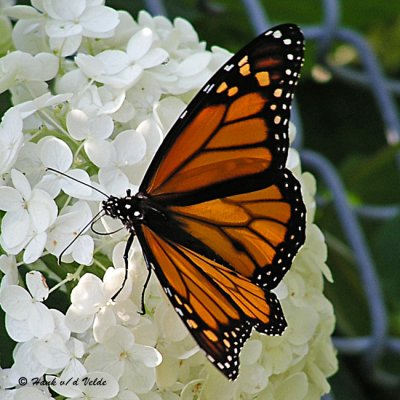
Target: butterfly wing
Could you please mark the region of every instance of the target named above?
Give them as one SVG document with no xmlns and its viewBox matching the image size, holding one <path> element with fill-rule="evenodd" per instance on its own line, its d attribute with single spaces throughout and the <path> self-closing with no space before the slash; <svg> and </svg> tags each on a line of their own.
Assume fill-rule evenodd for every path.
<svg viewBox="0 0 400 400">
<path fill-rule="evenodd" d="M 303 60 L 303 37 L 296 25 L 283 25 L 272 29 L 257 38 L 233 57 L 216 73 L 189 105 L 169 132 L 154 158 L 140 187 L 140 192 L 146 199 L 147 214 L 141 224 L 136 224 L 135 229 L 149 265 L 153 268 L 171 302 L 199 345 L 220 370 L 233 380 L 237 375 L 239 351 L 253 327 L 263 333 L 280 334 L 286 325 L 279 303 L 269 290 L 275 287 L 289 268 L 295 254 L 304 241 L 305 211 L 298 182 L 285 167 L 288 150 L 288 123 L 290 115 L 290 104 Z"/>
<path fill-rule="evenodd" d="M 174 308 L 210 361 L 214 363 L 229 379 L 236 379 L 238 374 L 240 349 L 249 336 L 253 326 L 260 332 L 271 334 L 280 334 L 284 331 L 286 324 L 280 305 L 274 294 L 265 291 L 245 277 L 181 244 L 179 244 L 156 233 L 148 227 L 144 225 L 135 230 L 146 255 L 146 261 L 155 272 Z"/>
<path fill-rule="evenodd" d="M 276 287 L 290 267 L 293 259 L 305 239 L 305 207 L 301 196 L 300 185 L 296 179 L 289 170 L 285 169 L 274 174 L 275 182 L 265 187 L 267 177 L 255 176 L 256 179 L 240 178 L 232 182 L 234 189 L 226 190 L 221 189 L 219 197 L 214 199 L 198 202 L 181 201 L 177 199 L 173 202 L 163 203 L 163 207 L 185 232 L 200 241 L 204 247 L 198 246 L 197 251 L 210 257 L 220 256 L 221 262 L 265 289 L 270 290 Z M 210 256 L 210 249 L 216 255 Z"/>
<path fill-rule="evenodd" d="M 273 28 L 257 38 L 240 51 L 217 72 L 189 105 L 167 135 L 148 170 L 139 191 L 149 195 L 169 213 L 179 220 L 189 234 L 203 241 L 203 255 L 208 255 L 210 249 L 222 257 L 225 264 L 253 281 L 270 289 L 276 286 L 289 268 L 293 258 L 304 241 L 305 208 L 301 198 L 300 185 L 289 170 L 285 169 L 288 150 L 288 122 L 290 115 L 290 104 L 303 60 L 303 37 L 297 26 L 288 24 Z"/>
<path fill-rule="evenodd" d="M 303 61 L 303 37 L 297 26 L 288 24 L 276 27 L 259 36 L 230 59 L 210 80 L 197 95 L 181 115 L 166 137 L 156 154 L 148 170 L 140 187 L 140 191 L 155 196 L 196 196 L 199 188 L 203 195 L 207 192 L 203 187 L 223 182 L 228 186 L 230 180 L 239 177 L 248 177 L 261 172 L 285 168 L 288 149 L 288 123 L 290 115 L 290 105 Z"/>
</svg>

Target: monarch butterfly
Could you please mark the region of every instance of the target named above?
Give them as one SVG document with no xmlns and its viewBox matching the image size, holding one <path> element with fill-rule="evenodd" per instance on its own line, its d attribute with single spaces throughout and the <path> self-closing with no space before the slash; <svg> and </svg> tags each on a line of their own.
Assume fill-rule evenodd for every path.
<svg viewBox="0 0 400 400">
<path fill-rule="evenodd" d="M 238 376 L 240 350 L 253 328 L 262 333 L 280 335 L 287 325 L 279 302 L 272 292 L 288 270 L 295 255 L 305 241 L 305 210 L 299 182 L 285 166 L 288 152 L 288 125 L 291 101 L 303 61 L 304 43 L 302 33 L 296 25 L 286 24 L 272 28 L 258 37 L 232 57 L 206 84 L 180 116 L 158 150 L 145 175 L 138 192 L 134 195 L 128 190 L 125 197 L 110 196 L 102 205 L 104 213 L 121 221 L 130 234 L 124 256 L 126 269 L 128 252 L 136 235 L 141 245 L 149 272 L 154 271 L 172 305 L 208 359 L 232 381 Z"/>
</svg>

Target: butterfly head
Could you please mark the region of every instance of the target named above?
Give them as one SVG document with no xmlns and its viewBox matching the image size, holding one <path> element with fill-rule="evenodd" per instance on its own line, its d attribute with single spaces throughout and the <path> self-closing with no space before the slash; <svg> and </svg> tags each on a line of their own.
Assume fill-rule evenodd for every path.
<svg viewBox="0 0 400 400">
<path fill-rule="evenodd" d="M 125 197 L 121 197 L 111 196 L 106 200 L 102 202 L 102 206 L 105 214 L 113 218 L 118 219 L 128 228 L 132 227 L 134 222 L 140 222 L 143 218 L 143 212 L 140 206 L 140 200 L 137 196 L 132 196 L 130 190 L 127 190 L 127 193 Z"/>
</svg>

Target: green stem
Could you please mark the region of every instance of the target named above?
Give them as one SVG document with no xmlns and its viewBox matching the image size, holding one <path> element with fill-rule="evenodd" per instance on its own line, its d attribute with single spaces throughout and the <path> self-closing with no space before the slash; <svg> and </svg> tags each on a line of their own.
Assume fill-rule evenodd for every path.
<svg viewBox="0 0 400 400">
<path fill-rule="evenodd" d="M 49 294 L 56 290 L 60 287 L 69 282 L 74 281 L 78 281 L 80 278 L 80 274 L 84 267 L 85 266 L 81 264 L 74 273 L 68 273 L 65 279 L 61 281 L 54 286 L 49 290 Z"/>
</svg>

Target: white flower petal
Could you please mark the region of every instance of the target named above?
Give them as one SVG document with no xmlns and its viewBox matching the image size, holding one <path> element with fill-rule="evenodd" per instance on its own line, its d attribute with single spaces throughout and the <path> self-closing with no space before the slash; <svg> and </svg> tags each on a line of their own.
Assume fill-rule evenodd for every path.
<svg viewBox="0 0 400 400">
<path fill-rule="evenodd" d="M 24 119 L 30 116 L 39 110 L 46 107 L 53 106 L 63 103 L 71 98 L 72 94 L 71 93 L 67 93 L 54 96 L 49 92 L 47 90 L 47 85 L 45 84 L 41 85 L 42 82 L 37 82 L 36 85 L 39 86 L 43 86 L 44 90 L 40 90 L 43 94 L 31 100 L 21 103 L 16 106 Z"/>
<path fill-rule="evenodd" d="M 77 109 L 72 109 L 67 115 L 66 121 L 67 127 L 69 133 L 74 139 L 78 140 L 82 140 L 86 138 L 89 134 L 89 118 L 86 113 L 82 111 Z"/>
<path fill-rule="evenodd" d="M 146 69 L 154 67 L 161 64 L 168 59 L 169 55 L 168 52 L 161 48 L 154 48 L 156 49 L 151 49 L 150 51 L 137 61 L 142 67 Z"/>
<path fill-rule="evenodd" d="M 22 128 L 23 126 L 22 117 L 18 109 L 12 106 L 3 116 L 0 126 L 0 175 L 10 171 L 16 161 L 23 144 L 23 135 Z"/>
<path fill-rule="evenodd" d="M 78 378 L 87 373 L 86 369 L 79 360 L 75 359 L 71 359 L 69 363 L 64 369 L 61 374 L 60 377 L 65 382 L 69 380 L 70 378 L 74 379 Z"/>
<path fill-rule="evenodd" d="M 93 261 L 93 257 L 94 245 L 93 238 L 88 235 L 83 235 L 74 243 L 73 248 L 72 255 L 75 261 L 83 265 L 90 265 Z"/>
<path fill-rule="evenodd" d="M 240 355 L 240 360 L 242 364 L 246 365 L 255 364 L 260 357 L 263 349 L 262 342 L 258 340 L 249 340 L 244 347 Z"/>
<path fill-rule="evenodd" d="M 289 399 L 298 400 L 305 400 L 308 390 L 309 383 L 306 374 L 303 372 L 297 372 L 287 378 L 278 384 L 274 394 L 276 400 L 285 400 Z"/>
<path fill-rule="evenodd" d="M 129 66 L 129 60 L 127 55 L 125 52 L 118 50 L 107 50 L 100 53 L 95 56 L 97 62 L 101 64 L 103 68 L 100 72 L 105 75 L 112 75 L 119 74 Z M 100 75 L 97 72 L 96 75 Z"/>
<path fill-rule="evenodd" d="M 162 357 L 160 353 L 154 348 L 150 346 L 139 345 L 133 344 L 131 348 L 130 353 L 133 358 L 141 361 L 145 365 L 150 368 L 158 366 L 162 361 Z"/>
<path fill-rule="evenodd" d="M 16 211 L 22 209 L 24 206 L 24 201 L 19 191 L 13 188 L 5 186 L 1 186 L 0 189 L 0 209 L 6 211 Z"/>
<path fill-rule="evenodd" d="M 92 325 L 94 318 L 94 314 L 82 314 L 80 309 L 76 308 L 73 304 L 68 309 L 66 313 L 66 323 L 68 327 L 72 332 L 81 333 L 86 331 Z"/>
<path fill-rule="evenodd" d="M 136 61 L 143 57 L 150 49 L 152 45 L 153 41 L 153 33 L 150 28 L 145 28 L 134 34 L 128 43 L 127 48 L 127 52 L 129 57 L 131 61 Z"/>
<path fill-rule="evenodd" d="M 32 299 L 30 295 L 26 290 L 19 286 L 11 285 L 4 288 L 0 293 L 0 303 L 3 310 L 13 318 L 19 320 L 25 320 L 30 313 L 32 303 Z"/>
<path fill-rule="evenodd" d="M 118 10 L 119 23 L 114 30 L 114 34 L 111 40 L 114 45 L 113 48 L 120 48 L 125 45 L 132 36 L 134 32 L 136 32 L 138 28 L 136 23 L 131 15 L 127 11 L 123 10 Z"/>
<path fill-rule="evenodd" d="M 140 398 L 133 392 L 126 389 L 123 389 L 119 391 L 118 395 L 118 399 L 121 400 L 140 400 Z M 151 393 L 151 397 L 146 396 L 146 400 L 162 400 L 160 396 L 159 396 L 155 392 Z M 169 398 L 165 397 L 164 400 L 179 400 L 179 397 L 173 398 L 172 397 L 167 395 L 168 397 Z M 176 396 L 173 393 L 172 396 Z"/>
<path fill-rule="evenodd" d="M 54 334 L 44 340 L 38 341 L 33 350 L 33 353 L 39 362 L 46 367 L 51 369 L 55 369 L 64 368 L 67 364 L 70 358 L 70 354 L 67 348 L 63 339 L 57 334 Z"/>
<path fill-rule="evenodd" d="M 98 176 L 100 183 L 102 187 L 106 188 L 106 192 L 115 195 L 122 195 L 126 193 L 126 189 L 130 187 L 129 181 L 127 177 L 119 168 L 113 167 L 108 167 L 104 168 L 100 168 Z"/>
<path fill-rule="evenodd" d="M 70 335 L 71 333 L 66 324 L 65 317 L 65 315 L 58 310 L 56 309 L 50 309 L 51 314 L 52 314 L 55 325 L 55 330 L 56 332 L 63 340 L 65 342 L 70 339 Z M 77 343 L 81 343 L 80 342 L 74 339 Z M 79 357 L 83 357 L 82 353 Z"/>
<path fill-rule="evenodd" d="M 66 380 L 57 377 L 55 378 L 56 384 L 52 389 L 64 398 L 80 400 L 86 400 L 82 393 L 81 389 L 77 387 L 76 383 L 78 382 L 82 375 L 72 375 L 69 377 L 67 375 Z M 61 384 L 62 379 L 65 381 Z M 70 381 L 67 380 L 70 378 Z"/>
<path fill-rule="evenodd" d="M 151 119 L 147 119 L 142 122 L 137 128 L 137 132 L 143 135 L 146 142 L 146 153 L 151 156 L 153 156 L 163 140 L 163 136 L 162 131 L 159 125 L 155 121 Z"/>
<path fill-rule="evenodd" d="M 56 91 L 59 93 L 64 93 L 71 92 L 75 94 L 71 101 L 71 109 L 77 108 L 77 102 L 73 100 L 81 100 L 81 95 L 80 90 L 88 84 L 88 80 L 86 76 L 78 69 L 74 69 L 74 70 L 67 72 L 62 76 L 55 82 L 56 86 Z M 68 115 L 67 120 L 68 122 Z"/>
<path fill-rule="evenodd" d="M 168 356 L 167 354 L 163 354 L 162 363 L 157 367 L 156 372 L 156 382 L 157 386 L 161 389 L 170 387 L 176 383 L 179 379 L 179 366 L 180 360 L 174 357 Z M 215 398 L 214 396 L 209 398 Z"/>
<path fill-rule="evenodd" d="M 124 101 L 117 111 L 113 113 L 113 119 L 115 122 L 126 123 L 133 119 L 135 115 L 135 109 L 131 102 L 127 101 Z"/>
<path fill-rule="evenodd" d="M 38 338 L 42 338 L 46 337 L 54 332 L 55 325 L 52 314 L 48 308 L 42 303 L 36 301 L 31 308 L 30 314 L 28 319 L 28 323 L 30 331 L 34 336 Z"/>
<path fill-rule="evenodd" d="M 105 274 L 103 278 L 104 286 L 104 292 L 106 297 L 109 298 L 113 297 L 117 291 L 121 288 L 125 273 L 125 268 L 113 268 L 111 267 L 107 269 Z M 118 296 L 118 301 L 124 300 L 128 298 L 131 293 L 132 287 L 132 281 L 128 274 L 128 278 L 122 290 Z"/>
<path fill-rule="evenodd" d="M 15 319 L 10 316 L 10 314 L 6 314 L 5 321 L 5 326 L 8 334 L 10 338 L 16 342 L 26 342 L 32 339 L 34 336 L 30 331 L 27 319 L 19 320 Z"/>
<path fill-rule="evenodd" d="M 270 292 L 272 292 L 276 295 L 279 300 L 283 300 L 283 299 L 287 298 L 287 297 L 289 293 L 288 288 L 284 281 L 282 281 Z"/>
<path fill-rule="evenodd" d="M 110 373 L 117 379 L 121 376 L 124 370 L 124 361 L 121 359 L 120 354 L 118 354 L 111 352 L 104 346 L 98 346 L 95 351 L 91 352 L 85 360 L 85 368 L 90 371 L 95 371 L 99 370 L 104 371 Z"/>
<path fill-rule="evenodd" d="M 239 380 L 241 389 L 245 393 L 251 394 L 253 395 L 261 391 L 266 388 L 268 384 L 268 380 L 266 378 L 267 374 L 265 369 L 261 365 L 257 364 L 251 364 L 241 369 Z M 286 400 L 291 398 L 289 396 Z"/>
<path fill-rule="evenodd" d="M 71 21 L 59 20 L 48 20 L 45 27 L 47 35 L 51 38 L 65 38 L 76 35 L 80 35 L 83 30 L 82 26 Z"/>
<path fill-rule="evenodd" d="M 36 359 L 33 355 L 33 348 L 35 344 L 35 339 L 21 344 L 14 350 L 14 364 L 12 368 L 19 377 L 26 377 L 29 382 L 31 378 L 42 376 L 47 370 L 47 368 L 41 365 Z M 27 398 L 23 396 L 21 400 L 25 400 Z"/>
<path fill-rule="evenodd" d="M 59 66 L 59 59 L 55 55 L 47 53 L 40 53 L 35 56 L 35 61 L 39 69 L 39 73 L 35 77 L 36 80 L 48 81 L 54 78 L 57 74 Z"/>
<path fill-rule="evenodd" d="M 107 332 L 104 337 L 103 342 L 107 349 L 107 350 L 112 352 L 118 355 L 127 350 L 128 349 L 132 348 L 135 341 L 135 338 L 132 332 L 127 328 L 123 326 L 117 325 L 109 328 Z"/>
<path fill-rule="evenodd" d="M 39 53 L 32 58 L 28 65 L 24 66 L 24 70 L 20 72 L 22 72 L 26 80 L 47 81 L 53 79 L 57 75 L 59 64 L 59 60 L 55 55 L 47 53 Z"/>
<path fill-rule="evenodd" d="M 102 105 L 99 109 L 100 115 L 107 114 L 105 115 L 115 114 L 121 107 L 125 99 L 126 95 L 125 91 L 111 88 L 105 86 L 101 86 L 103 87 L 98 88 L 98 94 L 101 100 Z M 113 116 L 113 120 L 115 120 L 114 115 Z"/>
<path fill-rule="evenodd" d="M 146 153 L 146 142 L 142 134 L 134 130 L 128 130 L 119 133 L 113 143 L 117 153 L 118 160 L 117 162 L 119 166 L 123 166 L 132 165 L 138 162 L 143 159 Z"/>
<path fill-rule="evenodd" d="M 211 77 L 210 72 L 208 69 L 204 69 L 199 72 L 199 73 L 195 75 L 182 77 L 178 80 L 177 84 L 177 88 L 175 89 L 178 94 L 183 93 L 196 88 L 200 86 Z"/>
<path fill-rule="evenodd" d="M 109 142 L 104 140 L 90 139 L 85 142 L 85 150 L 88 156 L 93 163 L 100 168 L 105 167 L 109 165 L 112 157 L 112 155 L 115 151 L 112 144 Z"/>
<path fill-rule="evenodd" d="M 38 271 L 30 271 L 26 276 L 26 284 L 29 291 L 33 298 L 38 301 L 43 301 L 48 298 L 49 290 L 46 281 L 43 275 Z"/>
<path fill-rule="evenodd" d="M 114 129 L 114 125 L 113 121 L 111 117 L 107 115 L 100 115 L 100 116 L 93 118 L 89 120 L 89 129 L 91 137 L 99 140 L 103 140 L 109 138 L 112 134 Z"/>
<path fill-rule="evenodd" d="M 160 327 L 160 331 L 165 339 L 170 342 L 178 342 L 184 339 L 188 335 L 188 331 L 183 324 L 179 318 L 177 318 L 175 310 L 170 305 L 165 303 L 160 303 L 156 309 L 155 314 L 155 319 Z"/>
<path fill-rule="evenodd" d="M 4 254 L 0 256 L 0 270 L 4 275 L 0 283 L 0 289 L 6 286 L 11 285 L 18 285 L 18 269 L 15 256 L 9 256 Z"/>
<path fill-rule="evenodd" d="M 12 34 L 13 42 L 16 48 L 17 49 L 31 54 L 35 54 L 46 51 L 51 51 L 47 43 L 47 36 L 45 33 L 44 28 L 45 20 L 40 21 L 40 19 L 29 20 L 21 19 L 15 25 Z"/>
<path fill-rule="evenodd" d="M 109 399 L 117 395 L 119 388 L 118 382 L 111 374 L 104 372 L 89 372 L 88 374 L 80 379 L 78 386 L 81 390 L 87 397 Z M 101 380 L 108 383 L 105 385 L 100 385 L 90 384 L 90 382 L 100 381 Z"/>
<path fill-rule="evenodd" d="M 13 400 L 27 400 L 25 399 L 34 400 L 51 400 L 50 394 L 46 391 L 42 389 L 39 389 L 35 387 L 23 387 L 18 389 L 17 389 L 15 393 L 15 397 L 13 397 Z"/>
<path fill-rule="evenodd" d="M 14 168 L 11 172 L 11 177 L 14 187 L 20 192 L 22 196 L 25 200 L 29 200 L 29 199 L 31 195 L 31 187 L 29 182 L 25 176 L 19 171 L 15 169 Z"/>
<path fill-rule="evenodd" d="M 174 96 L 170 96 L 161 100 L 155 107 L 155 113 L 156 119 L 165 132 L 168 132 L 172 126 L 176 121 L 178 116 L 182 113 L 186 106 L 184 102 L 180 99 Z"/>
<path fill-rule="evenodd" d="M 136 64 L 132 66 L 129 66 L 119 73 L 114 75 L 102 75 L 97 77 L 96 80 L 111 87 L 115 89 L 123 89 L 127 90 L 137 82 L 140 78 L 143 72 L 143 68 L 140 65 Z"/>
<path fill-rule="evenodd" d="M 65 209 L 63 214 L 58 217 L 53 229 L 52 232 L 56 231 L 62 234 L 68 235 L 75 236 L 77 231 L 81 230 L 92 218 L 91 210 L 89 206 L 85 201 L 79 201 L 72 206 Z"/>
<path fill-rule="evenodd" d="M 68 346 L 70 352 L 74 357 L 81 358 L 84 356 L 85 352 L 85 344 L 81 341 L 73 337 L 72 337 L 68 340 L 67 344 L 67 348 Z"/>
<path fill-rule="evenodd" d="M 94 320 L 93 327 L 93 336 L 97 343 L 103 343 L 106 333 L 107 335 L 108 330 L 115 326 L 117 322 L 115 315 L 111 307 L 103 307 L 96 315 Z M 113 375 L 117 377 L 120 372 L 112 371 Z"/>
<path fill-rule="evenodd" d="M 117 27 L 119 21 L 119 17 L 118 12 L 113 9 L 109 7 L 103 6 L 97 6 L 89 7 L 85 10 L 81 16 L 80 21 L 84 29 L 84 35 L 88 37 L 112 37 L 112 30 Z M 100 35 L 100 34 L 108 33 L 105 35 Z"/>
<path fill-rule="evenodd" d="M 39 189 L 45 191 L 49 194 L 52 199 L 56 198 L 60 192 L 62 179 L 58 174 L 58 176 L 54 173 L 53 172 L 49 172 L 49 173 L 43 176 L 39 182 L 34 188 Z"/>
<path fill-rule="evenodd" d="M 37 11 L 34 7 L 22 5 L 17 5 L 3 9 L 4 15 L 5 15 L 14 19 L 35 19 L 40 17 L 41 15 L 38 10 Z"/>
<path fill-rule="evenodd" d="M 196 53 L 188 57 L 183 61 L 179 65 L 176 72 L 182 77 L 186 77 L 193 76 L 200 73 L 202 71 L 207 67 L 211 59 L 211 53 L 207 52 L 201 53 Z"/>
<path fill-rule="evenodd" d="M 44 140 L 40 141 L 40 156 L 44 166 L 47 167 L 51 167 L 62 172 L 64 172 L 68 170 L 72 164 L 73 158 L 72 152 L 67 144 L 63 141 L 57 138 L 53 137 L 46 137 Z"/>
<path fill-rule="evenodd" d="M 319 320 L 317 312 L 310 304 L 301 308 L 293 307 L 285 312 L 286 316 L 291 323 L 288 328 L 289 331 L 293 331 L 291 335 L 288 335 L 288 340 L 295 345 L 302 345 L 306 343 L 311 340 L 312 336 L 315 334 L 315 330 L 318 325 L 318 320 Z"/>
<path fill-rule="evenodd" d="M 184 41 L 187 42 L 197 43 L 199 40 L 197 33 L 190 22 L 183 18 L 177 17 L 174 21 L 174 25 L 175 27 L 180 33 Z"/>
<path fill-rule="evenodd" d="M 79 68 L 82 73 L 91 78 L 95 79 L 99 75 L 105 72 L 105 67 L 99 58 L 89 55 L 79 53 L 75 58 L 75 62 Z"/>
<path fill-rule="evenodd" d="M 9 253 L 9 250 L 21 245 L 26 242 L 27 242 L 29 229 L 30 228 L 29 215 L 27 211 L 23 209 L 16 211 L 8 212 L 3 218 L 1 226 L 1 236 L 3 244 Z"/>
<path fill-rule="evenodd" d="M 34 189 L 32 196 L 28 204 L 28 211 L 37 232 L 42 232 L 46 230 L 55 220 L 57 216 L 58 210 L 57 205 L 48 193 L 40 189 Z"/>
<path fill-rule="evenodd" d="M 44 232 L 36 234 L 26 247 L 23 256 L 23 260 L 25 264 L 30 264 L 38 260 L 41 256 L 45 247 L 46 242 L 47 238 L 47 234 Z"/>
<path fill-rule="evenodd" d="M 67 178 L 62 179 L 61 183 L 61 187 L 64 192 L 69 195 L 73 197 L 79 198 L 83 198 L 92 194 L 92 189 L 86 185 L 92 185 L 88 174 L 86 171 L 79 169 L 75 169 L 67 171 L 68 175 L 72 177 L 78 181 Z"/>
<path fill-rule="evenodd" d="M 75 0 L 56 0 L 58 1 L 50 0 L 43 0 L 43 8 L 52 19 L 59 20 L 73 20 L 78 18 L 84 12 L 86 5 L 87 1 Z"/>
<path fill-rule="evenodd" d="M 155 369 L 146 367 L 141 363 L 130 363 L 125 369 L 124 375 L 120 378 L 120 384 L 123 388 L 124 386 L 138 394 L 143 393 L 148 393 L 154 385 L 155 381 Z"/>
<path fill-rule="evenodd" d="M 72 290 L 71 295 L 71 301 L 75 308 L 76 308 L 84 315 L 88 315 L 98 311 L 99 308 L 106 303 L 106 299 L 103 292 L 103 284 L 101 280 L 96 276 L 90 273 L 86 273 L 86 274 L 82 276 L 77 286 Z"/>
</svg>

